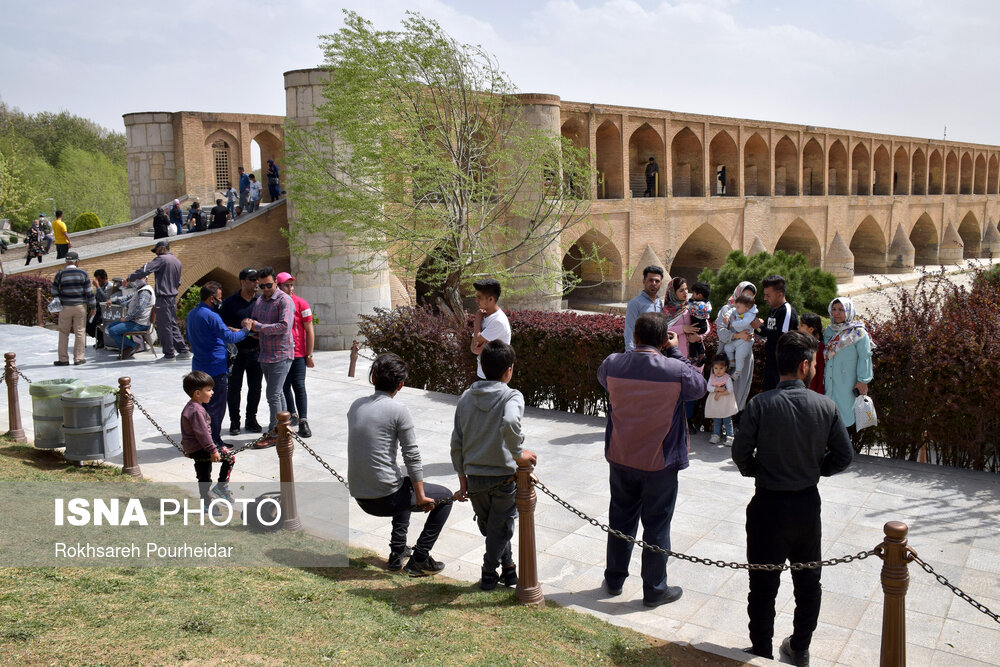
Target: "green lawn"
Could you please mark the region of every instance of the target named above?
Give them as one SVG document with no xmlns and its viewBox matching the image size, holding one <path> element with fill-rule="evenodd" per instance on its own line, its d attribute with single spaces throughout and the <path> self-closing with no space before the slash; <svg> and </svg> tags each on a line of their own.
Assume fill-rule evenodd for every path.
<svg viewBox="0 0 1000 667">
<path fill-rule="evenodd" d="M 385 572 L 382 559 L 368 552 L 352 549 L 350 567 L 314 570 L 269 568 L 0 568 L 0 656 L 1 663 L 25 665 L 228 664 L 322 664 L 379 665 L 413 663 L 449 665 L 608 665 L 732 665 L 736 663 L 648 637 L 551 604 L 539 610 L 518 606 L 510 590 L 483 593 L 470 584 L 439 577 L 418 580 Z M 66 463 L 58 454 L 0 440 L 0 480 L 47 481 L 98 481 L 116 484 L 143 484 L 109 468 L 90 465 L 78 468 Z"/>
</svg>

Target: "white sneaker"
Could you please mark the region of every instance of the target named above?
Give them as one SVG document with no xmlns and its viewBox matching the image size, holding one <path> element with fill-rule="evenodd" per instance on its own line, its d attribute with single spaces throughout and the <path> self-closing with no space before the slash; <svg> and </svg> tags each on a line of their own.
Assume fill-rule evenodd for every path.
<svg viewBox="0 0 1000 667">
<path fill-rule="evenodd" d="M 709 439 L 710 444 L 718 444 L 720 441 L 720 436 L 717 434 L 713 433 Z"/>
</svg>

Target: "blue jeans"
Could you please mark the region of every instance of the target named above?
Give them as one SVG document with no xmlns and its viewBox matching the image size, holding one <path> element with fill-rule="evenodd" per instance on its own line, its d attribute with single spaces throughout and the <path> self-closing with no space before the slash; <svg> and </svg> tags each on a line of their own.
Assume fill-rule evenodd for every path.
<svg viewBox="0 0 1000 667">
<path fill-rule="evenodd" d="M 305 385 L 306 369 L 306 357 L 295 357 L 292 362 L 283 386 L 284 397 L 287 408 L 292 414 L 296 414 L 301 419 L 307 419 L 307 397 Z"/>
<path fill-rule="evenodd" d="M 235 215 L 235 208 L 236 204 L 235 200 L 227 202 L 227 208 L 229 213 L 229 217 L 230 221 L 234 220 L 236 216 Z"/>
<path fill-rule="evenodd" d="M 643 530 L 642 538 L 646 543 L 670 550 L 670 524 L 676 501 L 678 487 L 677 470 L 666 470 L 652 474 L 629 471 L 612 465 L 610 469 L 610 492 L 609 523 L 610 527 L 634 538 L 641 519 Z M 643 548 L 641 572 L 644 601 L 653 602 L 663 597 L 667 589 L 666 556 Z M 610 589 L 620 587 L 627 577 L 633 544 L 609 534 L 607 546 L 607 564 L 604 577 Z"/>
<path fill-rule="evenodd" d="M 266 387 L 265 394 L 270 411 L 269 432 L 275 432 L 277 424 L 277 413 L 287 410 L 283 390 L 284 382 L 293 359 L 285 359 L 280 361 L 271 363 L 260 362 Z"/>
<path fill-rule="evenodd" d="M 732 417 L 728 417 L 724 418 L 713 418 L 714 427 L 713 431 L 715 435 L 722 436 L 724 430 L 724 434 L 728 436 L 733 436 L 734 432 L 733 428 Z"/>
<path fill-rule="evenodd" d="M 108 334 L 115 346 L 121 350 L 137 347 L 137 343 L 130 339 L 126 341 L 123 334 L 128 331 L 148 331 L 151 325 L 140 325 L 133 321 L 127 321 L 114 323 L 108 327 Z"/>
</svg>

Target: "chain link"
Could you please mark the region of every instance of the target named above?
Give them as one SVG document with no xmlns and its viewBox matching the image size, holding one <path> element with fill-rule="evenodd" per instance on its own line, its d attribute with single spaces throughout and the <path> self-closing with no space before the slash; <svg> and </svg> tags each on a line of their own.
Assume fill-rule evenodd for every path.
<svg viewBox="0 0 1000 667">
<path fill-rule="evenodd" d="M 132 394 L 132 400 L 133 404 L 159 432 L 163 437 L 181 453 L 184 454 L 183 446 L 176 442 L 154 418 L 150 414 Z M 251 441 L 231 450 L 231 454 L 235 455 L 262 442 L 268 438 L 268 434 L 266 433 L 255 440 Z"/>
<path fill-rule="evenodd" d="M 607 533 L 645 549 L 677 559 L 722 568 L 762 571 L 782 571 L 787 570 L 796 571 L 821 568 L 868 558 L 877 553 L 874 549 L 838 558 L 801 563 L 759 564 L 730 562 L 698 557 L 672 551 L 630 536 L 600 522 L 574 507 L 546 487 L 538 478 L 533 476 L 534 485 L 558 504 L 592 525 Z"/>
<path fill-rule="evenodd" d="M 976 609 L 989 617 L 996 622 L 1000 624 L 1000 614 L 995 613 L 987 607 L 970 596 L 961 589 L 954 585 L 945 577 L 934 570 L 934 568 L 922 560 L 912 549 L 908 549 L 908 560 L 916 563 L 924 570 L 935 578 L 938 582 L 951 590 L 955 595 L 964 600 Z"/>
<path fill-rule="evenodd" d="M 33 383 L 32 382 L 19 368 L 17 369 L 16 370 L 17 374 L 29 384 Z"/>
<path fill-rule="evenodd" d="M 296 433 L 290 429 L 288 431 L 292 438 L 296 441 L 315 459 L 329 472 L 346 487 L 349 489 L 349 485 L 346 479 L 335 470 L 324 460 Z"/>
</svg>

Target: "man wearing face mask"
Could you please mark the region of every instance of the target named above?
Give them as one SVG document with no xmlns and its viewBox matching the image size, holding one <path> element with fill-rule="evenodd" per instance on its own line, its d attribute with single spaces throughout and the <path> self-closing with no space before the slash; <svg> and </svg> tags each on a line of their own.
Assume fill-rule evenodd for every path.
<svg viewBox="0 0 1000 667">
<path fill-rule="evenodd" d="M 233 331 L 226 326 L 217 311 L 222 302 L 222 290 L 219 282 L 211 281 L 201 287 L 200 296 L 202 302 L 187 315 L 186 324 L 189 345 L 193 354 L 192 363 L 192 371 L 203 371 L 212 377 L 215 383 L 213 396 L 205 407 L 211 419 L 211 434 L 215 445 L 223 447 L 228 446 L 221 439 L 221 425 L 226 413 L 228 386 L 228 372 L 226 343 L 238 343 L 246 337 L 248 331 L 244 329 Z"/>
</svg>

